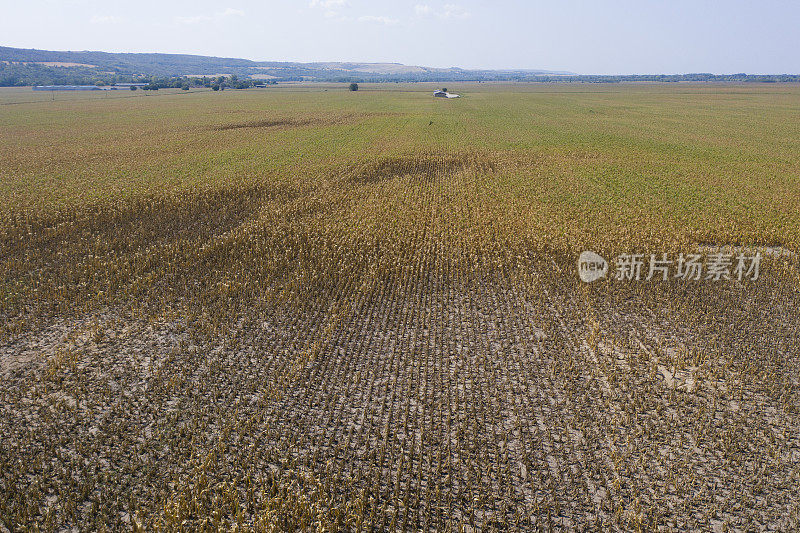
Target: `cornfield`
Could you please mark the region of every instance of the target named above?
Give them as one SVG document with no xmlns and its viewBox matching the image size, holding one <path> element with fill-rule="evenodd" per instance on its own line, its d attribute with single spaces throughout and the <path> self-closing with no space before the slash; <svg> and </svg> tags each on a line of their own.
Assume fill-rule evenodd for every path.
<svg viewBox="0 0 800 533">
<path fill-rule="evenodd" d="M 56 101 L 23 101 L 19 91 L 0 92 L 0 516 L 0 530 L 267 531 L 406 530 L 451 531 L 539 530 L 708 531 L 794 530 L 800 528 L 800 88 L 792 85 L 704 86 L 513 86 L 465 85 L 460 100 L 442 101 L 415 86 L 363 87 L 358 93 L 283 89 L 104 99 L 83 95 Z M 761 277 L 748 281 L 579 281 L 575 261 L 584 249 L 612 258 L 620 253 L 691 253 L 724 249 L 762 252 Z"/>
</svg>

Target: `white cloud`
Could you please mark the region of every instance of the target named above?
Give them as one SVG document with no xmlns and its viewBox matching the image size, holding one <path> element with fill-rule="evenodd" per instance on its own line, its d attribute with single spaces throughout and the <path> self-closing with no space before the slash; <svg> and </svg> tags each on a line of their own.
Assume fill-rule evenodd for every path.
<svg viewBox="0 0 800 533">
<path fill-rule="evenodd" d="M 420 17 L 429 16 L 435 16 L 441 19 L 464 19 L 470 17 L 471 13 L 463 7 L 455 4 L 444 4 L 441 8 L 437 10 L 426 4 L 417 4 L 414 8 L 415 14 Z"/>
<path fill-rule="evenodd" d="M 442 11 L 439 15 L 443 18 L 466 18 L 472 15 L 471 13 L 462 7 L 454 4 L 445 4 Z"/>
<path fill-rule="evenodd" d="M 120 18 L 116 16 L 106 15 L 95 15 L 90 18 L 90 23 L 95 24 L 113 24 L 121 22 Z"/>
<path fill-rule="evenodd" d="M 319 7 L 324 9 L 331 10 L 344 7 L 347 5 L 347 0 L 311 0 L 310 7 L 315 8 Z"/>
<path fill-rule="evenodd" d="M 218 15 L 223 17 L 230 16 L 243 16 L 246 14 L 243 10 L 231 8 L 227 8 L 222 12 Z"/>
<path fill-rule="evenodd" d="M 309 7 L 313 9 L 319 9 L 324 11 L 324 17 L 329 20 L 342 21 L 350 20 L 349 17 L 340 15 L 340 9 L 348 6 L 348 0 L 310 0 Z"/>
<path fill-rule="evenodd" d="M 186 17 L 176 17 L 176 22 L 183 24 L 189 25 L 222 20 L 231 17 L 240 17 L 245 15 L 245 12 L 239 9 L 227 8 L 226 9 L 210 15 L 206 14 L 202 14 Z"/>
<path fill-rule="evenodd" d="M 416 15 L 421 16 L 423 16 L 428 15 L 432 13 L 432 9 L 429 5 L 425 5 L 417 4 L 414 8 Z"/>
<path fill-rule="evenodd" d="M 325 11 L 323 16 L 327 19 L 343 21 L 344 20 L 348 20 L 348 17 L 340 16 L 340 9 L 348 6 L 348 0 L 310 0 L 309 7 L 313 9 L 317 8 Z"/>
<path fill-rule="evenodd" d="M 382 16 L 365 15 L 358 18 L 358 22 L 377 23 L 387 25 L 394 25 L 400 22 L 396 19 L 393 19 L 388 17 Z"/>
<path fill-rule="evenodd" d="M 326 19 L 342 22 L 353 21 L 376 24 L 387 25 L 395 25 L 399 23 L 399 20 L 385 16 L 369 15 L 355 16 L 356 15 L 345 16 L 340 13 L 343 8 L 349 8 L 350 4 L 348 0 L 310 0 L 309 7 L 313 9 L 318 9 L 322 11 Z"/>
</svg>

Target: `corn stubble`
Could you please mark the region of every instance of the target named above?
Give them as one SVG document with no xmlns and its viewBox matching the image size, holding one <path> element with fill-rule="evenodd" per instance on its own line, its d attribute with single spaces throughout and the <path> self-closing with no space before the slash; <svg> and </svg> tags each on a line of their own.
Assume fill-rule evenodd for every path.
<svg viewBox="0 0 800 533">
<path fill-rule="evenodd" d="M 581 152 L 437 147 L 339 160 L 290 178 L 219 183 L 205 191 L 171 190 L 43 208 L 23 206 L 3 211 L 0 354 L 4 362 L 0 395 L 0 529 L 178 531 L 403 530 L 788 530 L 800 527 L 800 398 L 798 241 L 795 229 L 744 227 L 736 219 L 715 228 L 665 227 L 665 219 L 649 221 L 634 205 L 564 206 L 532 193 L 549 170 L 599 164 Z M 580 283 L 575 272 L 575 257 L 587 245 L 608 256 L 634 241 L 676 252 L 695 250 L 698 243 L 772 245 L 777 232 L 784 254 L 766 257 L 760 281 L 747 283 L 625 282 Z M 255 119 L 218 129 L 227 135 L 276 123 L 274 119 Z M 606 209 L 638 222 L 625 229 L 596 213 Z M 558 186 L 567 195 L 584 186 L 574 176 Z M 300 118 L 280 128 L 329 127 Z M 352 127 L 350 113 L 332 127 Z"/>
</svg>

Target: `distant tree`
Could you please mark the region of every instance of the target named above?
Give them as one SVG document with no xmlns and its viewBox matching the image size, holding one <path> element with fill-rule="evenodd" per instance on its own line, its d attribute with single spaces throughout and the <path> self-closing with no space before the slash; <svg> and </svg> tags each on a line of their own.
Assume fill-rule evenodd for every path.
<svg viewBox="0 0 800 533">
<path fill-rule="evenodd" d="M 357 83 L 351 83 L 349 86 L 349 90 L 352 91 L 358 91 L 359 89 L 359 87 Z"/>
<path fill-rule="evenodd" d="M 219 91 L 220 89 L 220 85 L 215 83 L 211 87 L 213 91 Z"/>
<path fill-rule="evenodd" d="M 135 86 L 131 86 L 130 89 L 132 91 L 136 91 L 137 89 L 137 87 Z"/>
<path fill-rule="evenodd" d="M 448 89 L 446 88 L 442 88 L 441 90 L 446 93 L 447 91 L 448 93 Z"/>
</svg>

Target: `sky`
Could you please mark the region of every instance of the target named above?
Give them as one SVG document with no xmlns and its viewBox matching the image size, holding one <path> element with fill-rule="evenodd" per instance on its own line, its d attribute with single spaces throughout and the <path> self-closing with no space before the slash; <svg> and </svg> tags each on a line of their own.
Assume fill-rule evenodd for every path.
<svg viewBox="0 0 800 533">
<path fill-rule="evenodd" d="M 441 3 L 430 0 L 128 0 L 0 0 L 0 46 L 57 50 L 184 53 L 274 61 L 325 61 L 394 62 L 412 65 L 490 69 L 534 69 L 568 71 L 583 74 L 673 74 L 702 72 L 767 74 L 800 73 L 800 0 L 445 0 Z"/>
</svg>

